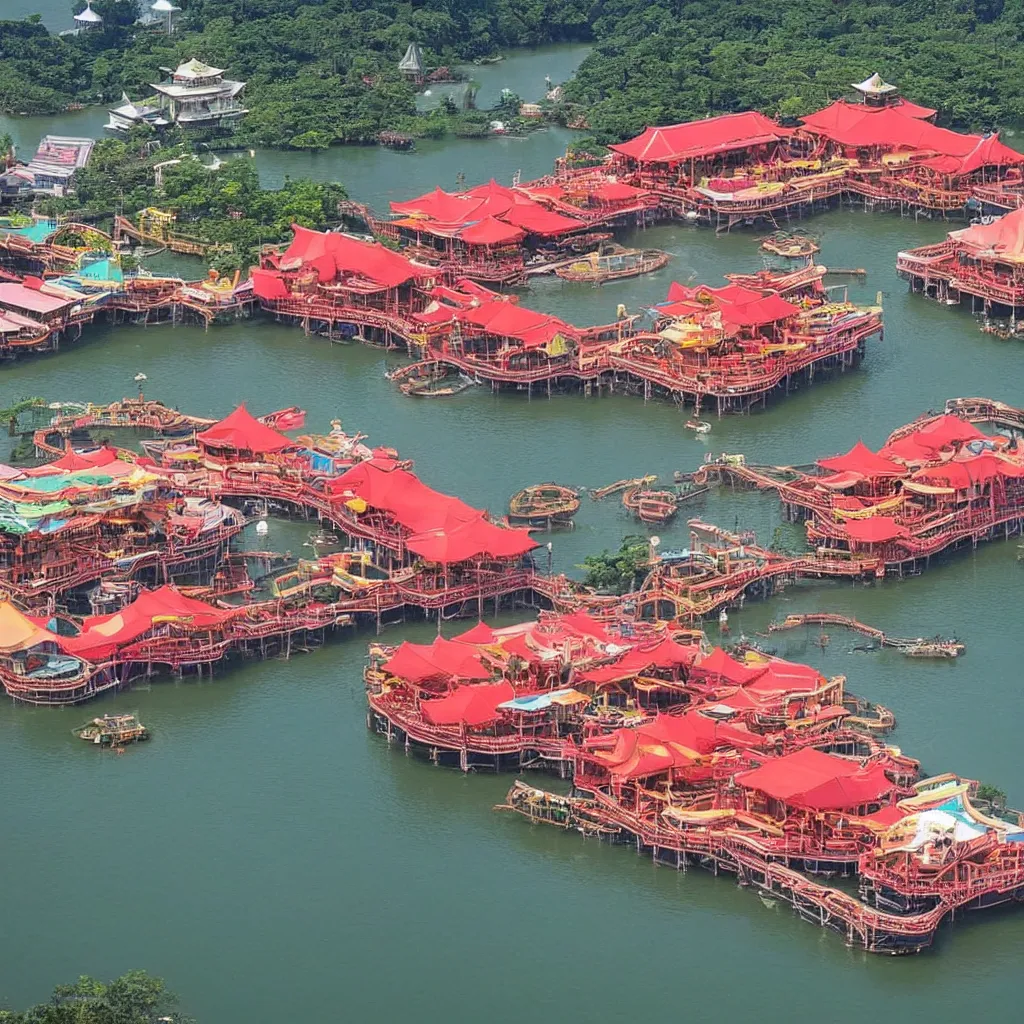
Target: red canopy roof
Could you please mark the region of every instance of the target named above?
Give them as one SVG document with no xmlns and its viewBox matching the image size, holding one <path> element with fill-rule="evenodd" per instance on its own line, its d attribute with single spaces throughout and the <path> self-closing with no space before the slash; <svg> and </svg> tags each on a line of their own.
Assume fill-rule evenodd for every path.
<svg viewBox="0 0 1024 1024">
<path fill-rule="evenodd" d="M 639 136 L 622 144 L 612 145 L 610 149 L 640 162 L 673 162 L 704 157 L 719 153 L 778 141 L 789 136 L 791 132 L 758 112 L 745 112 L 720 116 L 698 121 L 664 127 L 648 128 Z"/>
<path fill-rule="evenodd" d="M 584 221 L 557 213 L 534 201 L 520 195 L 514 204 L 501 217 L 506 223 L 519 227 L 532 234 L 548 237 L 558 236 L 581 230 L 587 226 Z"/>
<path fill-rule="evenodd" d="M 921 165 L 944 175 L 966 175 L 985 167 L 993 167 L 1010 166 L 1024 162 L 1024 155 L 1006 146 L 999 140 L 998 135 L 994 134 L 980 139 L 974 149 L 964 156 L 940 156 L 921 161 Z"/>
<path fill-rule="evenodd" d="M 869 479 L 886 476 L 902 476 L 906 472 L 904 467 L 872 451 L 859 440 L 845 455 L 818 460 L 818 466 L 836 473 L 852 472 Z"/>
<path fill-rule="evenodd" d="M 979 224 L 949 233 L 949 238 L 978 254 L 984 254 L 996 257 L 1024 258 L 1024 208 L 1013 211 L 986 224 Z"/>
<path fill-rule="evenodd" d="M 736 326 L 757 327 L 787 319 L 800 311 L 800 307 L 789 302 L 776 294 L 770 294 L 745 303 L 728 303 L 723 308 L 723 320 Z"/>
<path fill-rule="evenodd" d="M 279 452 L 287 448 L 297 446 L 295 442 L 259 421 L 248 412 L 244 405 L 240 405 L 224 419 L 196 435 L 196 439 L 204 446 L 262 453 Z"/>
<path fill-rule="evenodd" d="M 402 214 L 419 214 L 444 223 L 462 223 L 473 211 L 477 203 L 467 199 L 464 194 L 450 194 L 436 186 L 434 190 L 414 199 L 402 202 L 390 202 L 391 211 Z"/>
<path fill-rule="evenodd" d="M 420 711 L 425 721 L 435 725 L 463 725 L 471 727 L 486 725 L 501 718 L 498 705 L 513 699 L 516 695 L 511 683 L 504 681 L 496 684 L 460 686 L 443 698 L 421 702 Z"/>
<path fill-rule="evenodd" d="M 475 520 L 447 522 L 443 525 L 413 535 L 406 541 L 408 550 L 431 562 L 442 564 L 448 564 L 481 558 L 506 559 L 518 558 L 539 545 L 525 529 L 501 528 L 483 518 L 481 513 Z"/>
<path fill-rule="evenodd" d="M 70 448 L 61 456 L 55 460 L 37 467 L 31 467 L 19 472 L 28 477 L 38 477 L 50 475 L 57 472 L 69 472 L 110 467 L 119 462 L 117 450 L 106 445 L 99 448 L 87 451 L 76 451 Z"/>
<path fill-rule="evenodd" d="M 87 660 L 105 660 L 121 648 L 141 637 L 164 621 L 186 623 L 197 631 L 216 628 L 239 612 L 215 608 L 204 602 L 185 596 L 172 586 L 165 585 L 155 590 L 141 592 L 133 602 L 113 614 L 87 617 L 83 620 L 81 632 L 76 637 L 60 637 L 60 645 L 68 653 Z"/>
<path fill-rule="evenodd" d="M 733 658 L 720 647 L 716 647 L 709 655 L 699 660 L 693 667 L 693 674 L 702 678 L 708 678 L 737 685 L 749 684 L 766 670 L 766 666 L 762 664 L 753 667 L 749 667 Z"/>
<path fill-rule="evenodd" d="M 744 688 L 747 692 L 762 696 L 810 693 L 819 690 L 825 678 L 813 667 L 780 659 L 769 661 L 763 672 Z"/>
<path fill-rule="evenodd" d="M 843 145 L 860 148 L 875 147 L 891 150 L 929 150 L 941 155 L 965 157 L 982 141 L 980 136 L 962 134 L 938 127 L 912 114 L 908 106 L 894 105 L 879 108 L 842 101 L 837 101 L 824 109 L 801 119 L 809 130 Z"/>
<path fill-rule="evenodd" d="M 280 258 L 279 265 L 284 269 L 289 269 L 290 265 L 314 267 L 317 271 L 321 282 L 332 282 L 340 276 L 351 276 L 366 279 L 385 288 L 394 288 L 414 278 L 434 276 L 434 271 L 427 268 L 417 268 L 408 258 L 377 243 L 368 243 L 343 234 L 318 232 L 293 224 L 294 238 L 290 246 Z"/>
<path fill-rule="evenodd" d="M 269 301 L 290 298 L 290 293 L 279 271 L 253 268 L 250 273 L 253 285 L 253 292 L 257 298 Z"/>
<path fill-rule="evenodd" d="M 457 315 L 461 321 L 482 328 L 489 334 L 518 339 L 527 348 L 537 348 L 548 344 L 557 334 L 570 339 L 576 336 L 576 329 L 556 317 L 534 311 L 504 300 L 496 299 L 462 311 Z"/>
<path fill-rule="evenodd" d="M 756 790 L 792 806 L 815 810 L 848 810 L 883 799 L 895 789 L 880 763 L 863 766 L 855 762 L 806 747 L 791 754 L 770 760 L 752 771 L 736 774 L 735 781 L 742 787 Z"/>
<path fill-rule="evenodd" d="M 936 457 L 939 451 L 972 440 L 987 439 L 986 435 L 972 424 L 954 415 L 946 414 L 933 419 L 914 432 L 887 445 L 881 450 L 880 455 L 901 459 L 908 462 L 925 461 Z"/>
<path fill-rule="evenodd" d="M 484 644 L 488 645 L 496 642 L 495 634 L 493 629 L 481 621 L 469 629 L 459 634 L 453 638 L 457 642 L 469 644 Z"/>
<path fill-rule="evenodd" d="M 429 645 L 425 645 L 403 642 L 383 667 L 385 671 L 406 682 L 416 685 L 432 679 L 445 680 L 453 678 L 468 680 L 488 680 L 491 674 L 483 665 L 476 651 L 469 645 L 439 637 Z"/>
<path fill-rule="evenodd" d="M 492 216 L 488 216 L 461 229 L 458 236 L 463 242 L 473 245 L 499 245 L 512 244 L 523 240 L 527 233 L 521 228 L 503 222 Z"/>
<path fill-rule="evenodd" d="M 858 542 L 871 544 L 888 542 L 892 540 L 909 536 L 908 530 L 893 518 L 888 516 L 876 515 L 865 519 L 851 519 L 844 522 L 843 527 L 848 537 Z"/>
<path fill-rule="evenodd" d="M 996 477 L 1007 478 L 1024 478 L 1024 468 L 990 453 L 984 453 L 967 459 L 954 459 L 935 466 L 929 466 L 915 472 L 912 479 L 929 485 L 950 487 L 956 490 L 965 490 L 974 485 L 982 484 Z"/>
</svg>

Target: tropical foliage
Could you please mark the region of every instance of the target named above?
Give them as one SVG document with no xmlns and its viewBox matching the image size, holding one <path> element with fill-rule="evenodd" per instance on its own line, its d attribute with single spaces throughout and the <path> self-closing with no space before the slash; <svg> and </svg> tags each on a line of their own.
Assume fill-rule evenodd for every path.
<svg viewBox="0 0 1024 1024">
<path fill-rule="evenodd" d="M 286 179 L 278 190 L 262 188 L 253 161 L 243 156 L 212 165 L 200 161 L 184 144 L 155 150 L 135 136 L 127 140 L 99 140 L 89 165 L 74 174 L 74 195 L 43 204 L 45 213 L 67 213 L 101 222 L 119 212 L 129 217 L 151 206 L 175 214 L 174 231 L 220 247 L 214 265 L 223 272 L 256 264 L 260 245 L 289 240 L 293 223 L 320 230 L 339 220 L 338 203 L 347 197 L 341 184 Z M 160 185 L 156 180 L 155 166 L 160 165 Z"/>
<path fill-rule="evenodd" d="M 645 126 L 747 108 L 797 116 L 846 92 L 850 83 L 878 70 L 916 101 L 940 108 L 945 124 L 974 130 L 1016 124 L 1024 117 L 1024 0 L 652 0 L 425 0 L 415 3 L 374 0 L 183 0 L 180 30 L 170 37 L 158 28 L 133 28 L 138 0 L 95 0 L 92 7 L 104 16 L 103 29 L 70 37 L 52 36 L 38 21 L 0 22 L 0 109 L 32 113 L 54 112 L 74 101 L 112 101 L 125 89 L 136 99 L 170 67 L 194 54 L 249 82 L 246 98 L 251 111 L 238 130 L 240 142 L 318 149 L 336 142 L 369 142 L 383 128 L 431 135 L 482 131 L 480 119 L 449 111 L 416 114 L 413 87 L 402 78 L 396 64 L 410 41 L 421 43 L 428 66 L 452 64 L 518 45 L 595 39 L 597 45 L 567 89 L 567 98 L 589 109 L 589 122 L 599 142 L 632 136 Z"/>
<path fill-rule="evenodd" d="M 23 1012 L 0 1010 L 0 1024 L 153 1024 L 157 1021 L 165 1021 L 171 1024 L 186 1024 L 187 1019 L 173 1010 L 175 999 L 167 990 L 162 979 L 150 977 L 145 971 L 132 971 L 108 983 L 103 983 L 83 975 L 74 984 L 58 986 L 49 1002 L 37 1005 Z"/>
<path fill-rule="evenodd" d="M 599 554 L 587 555 L 580 567 L 586 570 L 582 584 L 599 592 L 621 594 L 635 589 L 641 579 L 644 568 L 650 558 L 649 542 L 645 537 L 630 535 L 623 538 L 619 551 L 614 553 L 605 550 Z"/>
</svg>

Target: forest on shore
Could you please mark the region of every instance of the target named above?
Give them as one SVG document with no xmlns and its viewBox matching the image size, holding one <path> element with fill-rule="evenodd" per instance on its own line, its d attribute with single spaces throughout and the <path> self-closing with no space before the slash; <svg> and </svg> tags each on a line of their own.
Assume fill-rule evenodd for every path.
<svg viewBox="0 0 1024 1024">
<path fill-rule="evenodd" d="M 646 127 L 743 109 L 758 109 L 772 115 L 799 116 L 848 92 L 849 84 L 877 70 L 913 100 L 940 109 L 940 124 L 978 131 L 1024 123 L 1024 0 L 733 0 L 726 2 L 667 0 L 425 0 L 413 3 L 373 0 L 186 0 L 175 34 L 135 26 L 140 0 L 94 0 L 92 7 L 105 18 L 102 29 L 77 36 L 52 35 L 37 19 L 0 22 L 0 110 L 21 113 L 53 113 L 75 103 L 116 101 L 122 90 L 139 100 L 162 69 L 195 55 L 248 82 L 246 102 L 250 110 L 235 139 L 243 144 L 320 147 L 340 142 L 370 142 L 384 129 L 441 135 L 462 117 L 468 134 L 477 121 L 450 106 L 428 114 L 416 114 L 414 89 L 396 67 L 409 42 L 420 42 L 428 67 L 452 65 L 530 44 L 593 41 L 595 47 L 566 88 L 566 97 L 584 108 L 593 135 L 603 143 L 630 137 Z"/>
</svg>

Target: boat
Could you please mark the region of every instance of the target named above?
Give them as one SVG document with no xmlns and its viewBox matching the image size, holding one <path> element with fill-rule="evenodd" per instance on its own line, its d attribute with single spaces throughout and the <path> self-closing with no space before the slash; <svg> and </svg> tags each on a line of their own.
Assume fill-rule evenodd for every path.
<svg viewBox="0 0 1024 1024">
<path fill-rule="evenodd" d="M 762 240 L 760 248 L 764 251 L 774 255 L 792 259 L 799 258 L 808 258 L 819 252 L 820 248 L 814 239 L 802 234 L 783 231 L 778 231 Z"/>
<path fill-rule="evenodd" d="M 580 499 L 578 493 L 573 489 L 550 482 L 527 487 L 513 495 L 510 500 L 508 518 L 510 523 L 526 523 L 539 526 L 552 525 L 571 525 L 575 514 L 580 508 Z"/>
<path fill-rule="evenodd" d="M 127 743 L 144 741 L 149 738 L 149 730 L 139 722 L 135 714 L 116 714 L 98 717 L 72 731 L 81 739 L 96 745 L 118 747 Z"/>
<path fill-rule="evenodd" d="M 407 151 L 414 148 L 415 140 L 411 135 L 395 131 L 385 130 L 378 133 L 377 140 L 379 144 L 388 148 L 403 151 Z"/>
<path fill-rule="evenodd" d="M 698 420 L 690 419 L 685 422 L 685 428 L 692 430 L 698 434 L 706 434 L 710 432 L 712 428 L 709 422 Z"/>
<path fill-rule="evenodd" d="M 620 249 L 609 252 L 594 251 L 581 259 L 555 268 L 554 273 L 563 280 L 572 282 L 597 284 L 634 277 L 661 269 L 669 263 L 670 254 L 655 249 Z"/>
<path fill-rule="evenodd" d="M 678 498 L 674 491 L 666 490 L 655 490 L 640 488 L 632 488 L 623 493 L 623 505 L 642 522 L 651 525 L 662 524 L 672 519 L 678 513 Z"/>
<path fill-rule="evenodd" d="M 600 488 L 589 490 L 589 496 L 594 500 L 600 500 L 612 494 L 632 488 L 642 487 L 654 483 L 658 479 L 656 475 L 651 474 L 643 477 L 619 480 Z"/>
<path fill-rule="evenodd" d="M 472 387 L 476 383 L 473 378 L 463 373 L 459 373 L 453 376 L 445 372 L 442 367 L 441 371 L 422 377 L 412 377 L 399 384 L 399 390 L 405 395 L 415 397 L 446 397 L 455 395 Z"/>
</svg>

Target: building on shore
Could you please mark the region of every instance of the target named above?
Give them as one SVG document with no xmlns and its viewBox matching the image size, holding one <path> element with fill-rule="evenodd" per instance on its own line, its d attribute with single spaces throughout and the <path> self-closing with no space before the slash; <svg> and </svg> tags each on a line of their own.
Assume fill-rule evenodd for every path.
<svg viewBox="0 0 1024 1024">
<path fill-rule="evenodd" d="M 72 174 L 87 164 L 95 144 L 94 139 L 48 135 L 40 141 L 37 151 L 25 168 L 32 176 L 35 191 L 61 196 L 67 191 Z"/>
<path fill-rule="evenodd" d="M 223 78 L 226 71 L 208 65 L 197 59 L 193 58 L 174 69 L 163 68 L 168 74 L 168 80 L 151 85 L 156 97 L 144 103 L 135 104 L 124 94 L 122 106 L 110 111 L 110 120 L 105 127 L 113 131 L 126 131 L 135 124 L 148 124 L 158 128 L 174 123 L 186 128 L 217 128 L 237 120 L 248 112 L 240 100 L 246 83 Z"/>
</svg>

